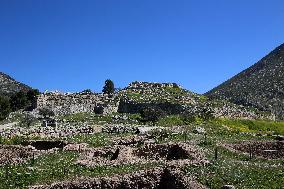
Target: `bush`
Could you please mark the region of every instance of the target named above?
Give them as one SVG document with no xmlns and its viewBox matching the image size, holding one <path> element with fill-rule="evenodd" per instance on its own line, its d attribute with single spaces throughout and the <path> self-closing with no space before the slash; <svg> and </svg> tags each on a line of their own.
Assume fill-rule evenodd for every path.
<svg viewBox="0 0 284 189">
<path fill-rule="evenodd" d="M 173 88 L 179 88 L 179 87 L 177 83 L 173 83 Z"/>
<path fill-rule="evenodd" d="M 188 125 L 192 123 L 195 123 L 197 121 L 197 117 L 195 115 L 188 113 L 183 113 L 181 116 L 181 118 L 186 125 Z"/>
<path fill-rule="evenodd" d="M 41 94 L 40 93 L 37 89 L 32 89 L 27 92 L 20 91 L 12 95 L 10 99 L 10 104 L 12 111 L 16 111 L 22 109 L 28 110 L 30 111 L 34 109 L 36 107 L 37 95 Z"/>
<path fill-rule="evenodd" d="M 22 91 L 21 91 L 19 92 L 18 92 L 12 95 L 10 99 L 10 104 L 13 111 L 15 111 L 26 108 L 28 106 L 29 102 L 27 95 L 27 94 Z"/>
<path fill-rule="evenodd" d="M 207 108 L 203 108 L 201 111 L 200 118 L 206 121 L 208 121 L 214 119 L 214 113 L 211 109 Z"/>
<path fill-rule="evenodd" d="M 10 103 L 8 99 L 8 98 L 0 96 L 0 121 L 5 119 L 9 114 L 11 112 Z"/>
<path fill-rule="evenodd" d="M 28 101 L 28 105 L 27 109 L 29 110 L 32 110 L 36 108 L 37 97 L 40 93 L 39 90 L 35 89 L 31 89 L 33 90 L 29 90 L 26 94 Z"/>
<path fill-rule="evenodd" d="M 35 117 L 29 114 L 25 114 L 23 119 L 21 120 L 20 125 L 22 127 L 28 127 L 29 128 L 32 124 L 34 122 L 37 120 Z"/>
</svg>

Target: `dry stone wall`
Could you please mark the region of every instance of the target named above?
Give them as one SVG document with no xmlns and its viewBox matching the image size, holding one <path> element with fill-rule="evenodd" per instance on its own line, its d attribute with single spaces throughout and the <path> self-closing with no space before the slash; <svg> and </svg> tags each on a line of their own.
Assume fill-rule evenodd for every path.
<svg viewBox="0 0 284 189">
<path fill-rule="evenodd" d="M 50 92 L 52 93 L 45 93 L 38 96 L 37 103 L 37 109 L 44 108 L 48 108 L 52 110 L 55 114 L 56 115 L 64 115 L 76 113 L 87 112 L 91 113 L 94 112 L 102 114 L 107 114 L 118 111 L 117 110 L 117 106 L 114 100 L 115 97 L 111 97 L 107 95 L 99 94 L 85 94 L 79 93 L 67 94 L 55 92 Z"/>
<path fill-rule="evenodd" d="M 181 88 L 181 86 L 180 86 L 175 83 L 163 83 L 147 82 L 136 81 L 131 83 L 130 83 L 127 88 L 130 89 L 145 89 L 150 88 L 148 89 L 155 88 L 159 88 L 172 87 L 176 87 Z"/>
</svg>

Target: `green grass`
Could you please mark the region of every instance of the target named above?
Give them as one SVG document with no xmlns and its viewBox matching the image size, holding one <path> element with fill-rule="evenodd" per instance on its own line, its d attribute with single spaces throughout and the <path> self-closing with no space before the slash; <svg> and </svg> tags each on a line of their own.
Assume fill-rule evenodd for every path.
<svg viewBox="0 0 284 189">
<path fill-rule="evenodd" d="M 283 160 L 269 160 L 262 158 L 256 158 L 250 159 L 247 154 L 233 152 L 220 146 L 219 143 L 231 143 L 249 140 L 272 140 L 268 137 L 251 135 L 241 135 L 239 127 L 244 127 L 250 132 L 266 132 L 268 127 L 272 130 L 276 130 L 282 127 L 282 123 L 280 122 L 255 121 L 241 120 L 214 120 L 203 125 L 207 133 L 206 141 L 204 136 L 200 137 L 199 139 L 195 137 L 199 146 L 211 162 L 211 164 L 204 166 L 188 166 L 185 170 L 186 173 L 191 176 L 195 176 L 199 182 L 213 189 L 218 189 L 227 184 L 233 185 L 237 188 L 247 188 L 251 189 L 260 188 L 266 188 L 279 189 L 284 187 L 284 164 Z M 216 146 L 218 150 L 218 159 L 215 161 L 215 150 Z M 222 126 L 226 124 L 226 127 Z"/>
<path fill-rule="evenodd" d="M 0 121 L 0 124 L 5 124 L 13 122 L 20 122 L 24 117 L 24 115 L 18 112 L 12 112 L 14 113 L 10 113 L 12 114 L 11 118 L 7 118 L 3 120 Z"/>
<path fill-rule="evenodd" d="M 78 157 L 78 153 L 70 152 L 59 152 L 61 153 L 54 154 L 44 155 L 35 160 L 35 161 L 32 165 L 31 160 L 25 164 L 13 166 L 6 167 L 4 166 L 0 167 L 0 188 L 6 189 L 11 188 L 11 189 L 18 188 L 27 188 L 27 186 L 35 184 L 46 184 L 51 183 L 55 181 L 59 181 L 68 179 L 76 177 L 87 176 L 92 177 L 105 176 L 115 174 L 127 173 L 156 166 L 151 164 L 142 165 L 138 164 L 134 165 L 107 166 L 101 166 L 90 168 L 83 166 L 78 165 L 73 163 L 76 159 Z"/>
<path fill-rule="evenodd" d="M 160 119 L 156 124 L 156 125 L 163 126 L 172 126 L 183 125 L 185 124 L 182 118 L 178 115 L 171 115 Z"/>
<path fill-rule="evenodd" d="M 105 133 L 96 133 L 98 134 L 93 134 L 91 135 L 87 134 L 83 134 L 75 135 L 67 139 L 67 141 L 77 143 L 86 143 L 93 147 L 97 147 L 106 146 L 111 144 L 111 140 L 110 139 L 109 134 Z"/>
<path fill-rule="evenodd" d="M 143 100 L 140 98 L 144 96 L 143 95 L 139 93 L 135 92 L 130 92 L 126 93 L 126 96 L 130 99 L 134 101 L 138 101 Z"/>
<path fill-rule="evenodd" d="M 197 125 L 206 129 L 206 136 L 201 134 L 189 134 L 185 139 L 185 135 L 181 133 L 173 134 L 174 131 L 167 133 L 167 137 L 160 136 L 161 134 L 157 133 L 155 138 L 157 143 L 163 143 L 171 141 L 190 141 L 198 144 L 212 163 L 206 166 L 189 166 L 184 170 L 188 175 L 196 177 L 198 181 L 212 189 L 219 188 L 226 184 L 231 184 L 238 188 L 266 188 L 279 189 L 284 186 L 284 164 L 283 160 L 268 160 L 260 158 L 249 159 L 248 155 L 235 153 L 219 146 L 219 143 L 231 143 L 249 140 L 266 140 L 272 138 L 263 136 L 253 135 L 255 133 L 267 134 L 272 133 L 284 134 L 284 122 L 259 121 L 220 119 L 205 122 L 201 120 L 186 126 L 184 120 L 179 116 L 168 116 L 158 121 L 157 125 L 169 127 L 182 124 L 183 128 L 191 133 Z M 60 152 L 55 154 L 44 155 L 36 159 L 34 163 L 30 161 L 25 164 L 7 167 L 3 166 L 0 167 L 0 188 L 25 188 L 29 185 L 50 183 L 57 181 L 69 179 L 80 176 L 85 176 L 96 177 L 131 172 L 155 166 L 154 164 L 140 165 L 102 166 L 91 168 L 73 164 L 74 161 L 78 158 L 79 154 L 75 152 Z M 71 142 L 87 143 L 91 146 L 96 147 L 111 145 L 113 137 L 121 137 L 131 135 L 131 133 L 119 134 L 98 133 L 90 135 L 85 134 L 75 135 L 66 139 Z M 78 114 L 70 116 L 70 120 L 82 121 L 105 120 L 111 118 L 90 114 Z M 28 138 L 20 137 L 15 137 L 10 139 L 0 138 L 0 144 L 19 144 Z M 214 161 L 214 149 L 218 146 L 218 160 Z M 136 119 L 140 116 L 138 115 L 127 115 L 132 119 Z M 240 134 L 244 132 L 253 134 L 246 135 Z"/>
<path fill-rule="evenodd" d="M 279 189 L 283 187 L 284 181 L 284 165 L 283 161 L 279 160 L 267 160 L 259 158 L 252 159 L 250 160 L 248 156 L 243 154 L 238 154 L 230 151 L 221 147 L 218 147 L 218 159 L 214 161 L 214 150 L 216 146 L 213 144 L 202 148 L 207 152 L 207 156 L 211 161 L 212 163 L 206 166 L 188 166 L 185 170 L 186 173 L 192 176 L 194 175 L 198 181 L 212 189 L 218 189 L 227 184 L 233 185 L 237 188 L 249 188 L 253 189 L 258 188 L 266 188 Z"/>
<path fill-rule="evenodd" d="M 75 135 L 71 137 L 67 138 L 67 141 L 77 143 L 86 143 L 90 145 L 92 147 L 98 147 L 107 146 L 112 144 L 112 138 L 115 137 L 123 137 L 131 135 L 131 133 L 124 133 L 118 134 L 120 133 L 115 134 L 107 133 L 96 133 L 94 134 L 81 134 Z"/>
<path fill-rule="evenodd" d="M 217 120 L 216 120 L 215 124 L 220 125 L 224 125 L 232 129 L 237 130 L 241 132 L 252 132 L 265 133 L 284 134 L 284 122 L 267 121 L 261 120 L 241 120 L 219 119 Z"/>
<path fill-rule="evenodd" d="M 17 136 L 17 135 L 10 138 L 2 137 L 0 135 L 0 144 L 7 145 L 19 145 L 23 143 L 24 141 L 33 140 L 38 140 L 42 138 L 38 137 L 33 137 Z"/>
<path fill-rule="evenodd" d="M 176 98 L 182 96 L 186 96 L 193 93 L 180 88 L 169 87 L 165 87 L 163 88 L 154 88 L 150 89 L 153 91 L 148 91 L 134 92 L 130 90 L 126 91 L 125 95 L 132 101 L 139 102 L 137 103 L 149 102 L 153 102 L 160 103 L 164 102 L 179 103 L 179 100 Z"/>
<path fill-rule="evenodd" d="M 237 162 L 225 161 L 221 162 L 220 162 L 204 167 L 192 167 L 187 170 L 190 175 L 194 174 L 198 179 L 201 183 L 213 189 L 220 189 L 224 185 L 228 184 L 233 185 L 237 188 L 249 188 L 253 189 L 258 188 L 258 189 L 263 188 L 279 189 L 283 187 L 284 181 L 284 176 L 283 167 L 265 167 L 253 164 L 245 165 L 241 163 Z"/>
</svg>

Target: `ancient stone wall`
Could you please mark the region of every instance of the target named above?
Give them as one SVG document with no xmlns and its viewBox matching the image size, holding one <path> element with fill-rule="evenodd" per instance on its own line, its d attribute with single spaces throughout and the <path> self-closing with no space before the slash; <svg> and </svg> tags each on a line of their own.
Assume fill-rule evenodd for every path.
<svg viewBox="0 0 284 189">
<path fill-rule="evenodd" d="M 49 92 L 51 93 L 45 93 L 38 96 L 37 101 L 37 109 L 44 108 L 48 108 L 52 110 L 55 114 L 56 115 L 64 115 L 76 113 L 87 112 L 95 112 L 105 114 L 118 111 L 117 110 L 117 106 L 115 102 L 114 103 L 114 98 L 113 96 L 111 97 L 107 95 L 100 94 L 96 94 L 76 93 L 70 94 L 54 92 Z"/>
<path fill-rule="evenodd" d="M 147 82 L 142 82 L 136 81 L 131 83 L 130 83 L 127 88 L 130 89 L 137 89 L 158 88 L 172 87 L 176 87 L 181 88 L 181 86 L 180 86 L 175 83 L 163 83 Z"/>
<path fill-rule="evenodd" d="M 169 114 L 179 114 L 183 112 L 184 110 L 183 106 L 180 104 L 171 103 L 167 102 L 155 103 L 150 102 L 148 103 L 138 103 L 133 101 L 125 100 L 127 99 L 122 99 L 119 104 L 118 108 L 118 112 L 121 113 L 129 113 L 134 114 L 141 113 L 141 109 L 142 110 L 148 107 L 157 107 Z"/>
</svg>

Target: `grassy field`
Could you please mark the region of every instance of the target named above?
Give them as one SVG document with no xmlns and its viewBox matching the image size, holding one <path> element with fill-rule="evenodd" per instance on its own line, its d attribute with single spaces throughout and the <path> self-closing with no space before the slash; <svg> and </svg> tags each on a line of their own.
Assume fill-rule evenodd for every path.
<svg viewBox="0 0 284 189">
<path fill-rule="evenodd" d="M 226 126 L 234 130 L 236 130 L 240 132 L 254 132 L 266 134 L 284 134 L 284 122 L 265 121 L 263 120 L 241 120 L 223 119 L 219 119 L 215 121 L 215 124 L 220 125 Z"/>
<path fill-rule="evenodd" d="M 185 173 L 196 178 L 201 183 L 213 189 L 221 188 L 224 184 L 231 184 L 238 188 L 248 188 L 252 189 L 259 188 L 266 188 L 279 189 L 284 188 L 284 163 L 283 159 L 273 160 L 269 160 L 261 158 L 251 158 L 247 155 L 230 151 L 222 147 L 220 144 L 238 142 L 252 140 L 275 140 L 271 134 L 284 134 L 284 122 L 259 121 L 219 119 L 215 120 L 207 121 L 198 120 L 188 125 L 178 116 L 169 116 L 158 121 L 157 125 L 164 126 L 168 129 L 171 130 L 172 126 L 180 125 L 186 131 L 186 135 L 183 133 L 176 133 L 175 130 L 169 131 L 162 133 L 152 133 L 155 138 L 157 143 L 164 143 L 172 141 L 186 141 L 197 145 L 205 154 L 208 159 L 211 163 L 205 166 L 189 166 L 184 169 Z M 30 185 L 37 184 L 51 183 L 55 181 L 64 180 L 80 176 L 88 176 L 92 177 L 126 173 L 157 166 L 153 164 L 141 165 L 128 165 L 112 167 L 99 166 L 94 168 L 89 168 L 75 164 L 74 162 L 80 154 L 74 152 L 61 152 L 54 154 L 44 155 L 32 161 L 19 165 L 0 166 L 0 188 L 25 188 Z M 98 133 L 89 135 L 85 134 L 76 135 L 66 139 L 71 142 L 86 143 L 93 147 L 99 147 L 111 145 L 114 138 L 128 136 L 132 134 L 118 134 Z M 26 138 L 16 137 L 11 139 L 1 138 L 0 144 L 20 144 Z M 92 121 L 92 115 L 81 115 L 73 115 L 71 119 L 76 121 L 83 120 L 87 117 Z M 206 134 L 199 134 L 193 132 L 196 127 L 200 127 L 206 129 Z M 215 149 L 217 149 L 217 159 L 215 159 Z M 100 118 L 100 120 L 106 120 L 110 118 Z"/>
<path fill-rule="evenodd" d="M 15 166 L 4 166 L 0 167 L 0 188 L 6 189 L 25 188 L 30 185 L 37 184 L 46 184 L 54 182 L 52 181 L 57 181 L 84 176 L 93 177 L 97 177 L 131 172 L 156 166 L 151 164 L 141 165 L 138 164 L 134 165 L 126 165 L 106 167 L 107 166 L 98 166 L 94 168 L 90 168 L 83 166 L 78 165 L 73 163 L 76 159 L 78 157 L 78 153 L 72 152 L 60 152 L 56 154 L 43 155 L 34 161 L 35 162 L 30 161 L 24 164 Z"/>
<path fill-rule="evenodd" d="M 284 184 L 284 164 L 283 160 L 267 160 L 259 158 L 250 159 L 248 156 L 241 154 L 234 153 L 225 149 L 221 147 L 217 148 L 218 155 L 215 161 L 215 152 L 216 144 L 211 144 L 209 145 L 202 145 L 203 150 L 207 152 L 207 156 L 212 162 L 210 165 L 204 166 L 187 167 L 184 171 L 191 176 L 194 175 L 198 181 L 212 189 L 218 189 L 225 185 L 233 185 L 237 188 L 248 188 L 252 189 L 256 188 L 279 189 L 283 188 Z"/>
</svg>

